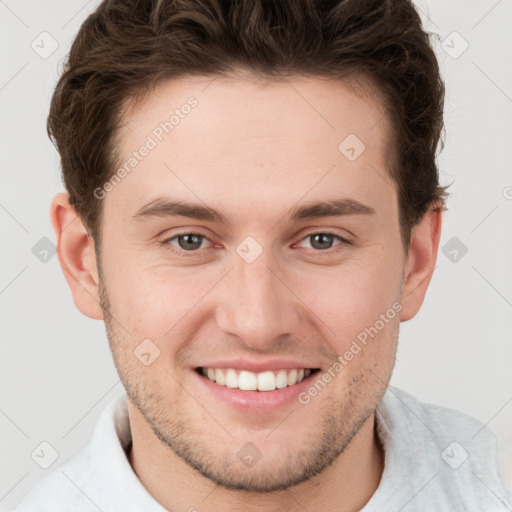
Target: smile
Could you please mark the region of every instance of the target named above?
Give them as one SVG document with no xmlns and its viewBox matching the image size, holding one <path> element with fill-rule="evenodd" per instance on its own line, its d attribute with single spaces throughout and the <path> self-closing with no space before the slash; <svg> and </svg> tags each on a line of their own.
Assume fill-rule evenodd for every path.
<svg viewBox="0 0 512 512">
<path fill-rule="evenodd" d="M 272 371 L 265 371 L 258 373 L 245 370 L 239 370 L 231 368 L 212 368 L 200 367 L 195 370 L 211 381 L 221 386 L 248 391 L 273 391 L 284 388 L 294 386 L 313 373 L 319 371 L 319 369 L 307 369 L 303 368 L 291 369 L 284 369 Z"/>
</svg>

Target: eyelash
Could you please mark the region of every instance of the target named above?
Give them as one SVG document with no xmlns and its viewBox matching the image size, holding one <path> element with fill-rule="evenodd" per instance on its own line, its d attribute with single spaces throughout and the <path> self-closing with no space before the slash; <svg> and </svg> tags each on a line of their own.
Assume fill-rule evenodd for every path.
<svg viewBox="0 0 512 512">
<path fill-rule="evenodd" d="M 195 235 L 205 240 L 209 240 L 205 235 L 195 232 L 186 231 L 181 233 L 176 234 L 160 243 L 166 249 L 178 254 L 179 256 L 188 257 L 197 255 L 200 251 L 200 249 L 188 251 L 183 250 L 170 245 L 171 241 L 185 235 Z M 331 236 L 338 239 L 341 243 L 333 249 L 331 248 L 323 250 L 313 249 L 308 249 L 316 253 L 335 254 L 343 250 L 343 245 L 351 245 L 351 242 L 337 234 L 329 231 L 314 231 L 316 232 L 311 232 L 305 235 L 300 241 L 301 242 L 312 236 L 322 234 Z"/>
</svg>

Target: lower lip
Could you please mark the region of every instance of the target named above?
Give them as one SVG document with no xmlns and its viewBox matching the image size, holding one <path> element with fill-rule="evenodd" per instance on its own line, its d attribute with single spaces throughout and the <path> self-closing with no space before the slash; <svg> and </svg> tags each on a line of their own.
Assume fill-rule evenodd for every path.
<svg viewBox="0 0 512 512">
<path fill-rule="evenodd" d="M 200 374 L 196 370 L 191 371 L 203 386 L 216 397 L 228 403 L 235 408 L 243 412 L 270 412 L 281 408 L 294 402 L 298 402 L 298 398 L 299 394 L 305 391 L 310 385 L 312 377 L 316 376 L 318 372 L 314 372 L 300 382 L 294 385 L 272 391 L 246 391 L 217 384 Z"/>
</svg>

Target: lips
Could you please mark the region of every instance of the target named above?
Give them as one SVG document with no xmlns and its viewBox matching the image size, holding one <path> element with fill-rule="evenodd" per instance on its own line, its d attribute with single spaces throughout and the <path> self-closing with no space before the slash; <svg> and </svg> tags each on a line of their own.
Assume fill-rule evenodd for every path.
<svg viewBox="0 0 512 512">
<path fill-rule="evenodd" d="M 231 409 L 247 414 L 257 414 L 260 419 L 262 414 L 269 414 L 299 404 L 303 405 L 298 398 L 311 384 L 312 380 L 316 378 L 317 369 L 308 376 L 292 385 L 287 385 L 283 388 L 276 387 L 272 390 L 269 384 L 267 393 L 259 390 L 244 390 L 237 387 L 232 388 L 209 379 L 203 372 L 203 367 L 190 368 L 192 377 L 190 390 L 193 394 L 195 389 L 199 393 L 205 392 L 209 399 L 216 401 L 221 407 L 217 410 L 220 415 L 223 410 L 221 404 L 227 404 Z M 222 368 L 223 373 L 227 370 L 231 369 L 236 376 L 248 371 L 236 368 Z M 284 368 L 276 370 L 265 370 L 274 373 L 275 379 Z M 299 377 L 300 368 L 287 369 L 286 375 L 288 379 L 288 369 L 292 374 L 294 369 Z M 217 368 L 209 367 L 217 373 Z M 208 366 L 205 371 L 208 373 Z M 208 402 L 213 407 L 213 403 Z"/>
</svg>

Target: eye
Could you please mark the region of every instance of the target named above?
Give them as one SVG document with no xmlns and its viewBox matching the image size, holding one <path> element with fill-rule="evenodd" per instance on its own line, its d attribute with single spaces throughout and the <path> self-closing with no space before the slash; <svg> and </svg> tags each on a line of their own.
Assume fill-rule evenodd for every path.
<svg viewBox="0 0 512 512">
<path fill-rule="evenodd" d="M 204 240 L 208 240 L 205 236 L 198 233 L 188 232 L 184 233 L 178 234 L 169 239 L 162 242 L 163 245 L 171 244 L 173 249 L 176 248 L 180 252 L 197 252 L 198 249 L 201 249 L 202 243 Z M 177 247 L 172 242 L 177 241 Z"/>
<path fill-rule="evenodd" d="M 337 239 L 340 243 L 335 246 L 339 248 L 330 252 L 335 252 L 341 249 L 338 247 L 346 244 L 350 244 L 350 242 L 339 235 L 329 232 L 315 232 L 313 233 L 309 233 L 306 237 L 302 239 L 303 241 L 307 240 L 311 240 L 311 245 L 314 250 L 318 252 L 325 252 L 332 248 L 333 244 L 333 239 Z"/>
</svg>

